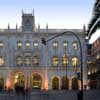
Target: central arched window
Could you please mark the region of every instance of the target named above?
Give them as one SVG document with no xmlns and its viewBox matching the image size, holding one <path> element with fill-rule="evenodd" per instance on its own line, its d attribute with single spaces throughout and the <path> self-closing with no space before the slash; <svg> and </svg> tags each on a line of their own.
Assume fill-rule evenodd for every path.
<svg viewBox="0 0 100 100">
<path fill-rule="evenodd" d="M 29 49 L 30 47 L 30 41 L 26 41 L 26 48 Z"/>
<path fill-rule="evenodd" d="M 64 56 L 62 58 L 62 65 L 67 67 L 68 61 L 67 55 L 65 53 Z"/>
<path fill-rule="evenodd" d="M 74 67 L 78 66 L 78 58 L 77 57 L 73 57 L 72 60 L 72 64 Z"/>
<path fill-rule="evenodd" d="M 57 66 L 59 62 L 59 60 L 57 56 L 53 56 L 52 61 L 53 66 Z"/>
<path fill-rule="evenodd" d="M 25 55 L 25 64 L 27 65 L 31 65 L 31 57 L 27 55 L 26 57 Z"/>
</svg>

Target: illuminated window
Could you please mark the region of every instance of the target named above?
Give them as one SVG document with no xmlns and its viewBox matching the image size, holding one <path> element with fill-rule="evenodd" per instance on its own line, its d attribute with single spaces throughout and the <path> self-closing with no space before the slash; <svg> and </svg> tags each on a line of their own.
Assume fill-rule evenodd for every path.
<svg viewBox="0 0 100 100">
<path fill-rule="evenodd" d="M 21 56 L 18 56 L 16 59 L 17 66 L 18 65 L 22 65 L 23 64 L 23 60 Z"/>
<path fill-rule="evenodd" d="M 78 58 L 74 57 L 72 59 L 72 64 L 75 68 L 78 64 Z"/>
<path fill-rule="evenodd" d="M 34 56 L 33 59 L 33 65 L 39 65 L 40 61 L 40 58 L 38 56 Z"/>
<path fill-rule="evenodd" d="M 59 47 L 58 46 L 58 41 L 54 41 L 53 46 L 55 48 Z"/>
<path fill-rule="evenodd" d="M 67 66 L 68 62 L 67 54 L 66 56 L 65 54 L 62 58 L 62 64 L 63 66 Z"/>
<path fill-rule="evenodd" d="M 22 48 L 22 42 L 20 41 L 17 42 L 17 47 L 20 48 Z"/>
<path fill-rule="evenodd" d="M 39 44 L 38 41 L 34 41 L 34 43 L 33 44 L 35 48 L 37 48 Z"/>
<path fill-rule="evenodd" d="M 0 65 L 1 67 L 4 63 L 4 60 L 2 56 L 0 56 Z"/>
<path fill-rule="evenodd" d="M 26 41 L 26 48 L 30 48 L 30 42 L 28 41 Z"/>
<path fill-rule="evenodd" d="M 4 46 L 3 42 L 0 41 L 0 47 L 3 47 Z"/>
<path fill-rule="evenodd" d="M 30 65 L 31 63 L 31 57 L 30 56 L 26 56 L 25 59 L 25 63 L 26 65 Z"/>
<path fill-rule="evenodd" d="M 57 55 L 56 57 L 55 55 L 52 59 L 53 66 L 57 66 L 59 62 L 58 59 Z"/>
<path fill-rule="evenodd" d="M 78 49 L 78 45 L 77 42 L 73 42 L 73 44 L 72 45 L 74 50 L 77 50 Z"/>
<path fill-rule="evenodd" d="M 64 41 L 63 43 L 63 47 L 66 48 L 68 44 L 67 41 Z"/>
</svg>

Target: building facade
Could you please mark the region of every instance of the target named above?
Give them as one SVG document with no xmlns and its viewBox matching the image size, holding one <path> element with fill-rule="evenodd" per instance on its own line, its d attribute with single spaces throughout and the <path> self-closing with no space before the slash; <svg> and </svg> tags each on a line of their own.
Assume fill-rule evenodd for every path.
<svg viewBox="0 0 100 100">
<path fill-rule="evenodd" d="M 41 29 L 39 25 L 37 29 L 35 26 L 35 18 L 34 14 L 30 14 L 22 13 L 22 26 L 19 30 L 16 25 L 16 29 L 10 29 L 10 27 L 8 24 L 8 29 L 1 29 L 0 32 L 0 87 L 1 89 L 5 87 L 13 89 L 17 86 L 20 86 L 26 88 L 30 88 L 51 89 L 80 89 L 81 85 L 80 78 L 80 65 L 81 63 L 80 58 L 81 60 L 80 51 L 80 47 L 77 38 L 71 33 L 74 32 L 80 38 L 82 47 L 82 51 L 83 55 L 82 54 L 83 62 L 83 82 L 85 86 L 87 83 L 87 75 L 86 54 L 86 47 L 85 34 L 84 29 L 49 29 L 47 24 L 46 29 Z M 63 35 L 55 38 L 50 41 L 45 45 L 41 44 L 41 39 L 44 38 L 47 40 L 63 32 L 67 33 Z"/>
<path fill-rule="evenodd" d="M 100 88 L 100 36 L 98 39 L 91 44 L 91 48 L 87 50 L 89 51 L 88 59 L 88 84 L 90 88 Z"/>
</svg>

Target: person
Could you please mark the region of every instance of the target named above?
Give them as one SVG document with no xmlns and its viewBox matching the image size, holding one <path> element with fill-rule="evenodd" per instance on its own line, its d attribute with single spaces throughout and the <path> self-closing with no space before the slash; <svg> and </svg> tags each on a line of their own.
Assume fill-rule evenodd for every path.
<svg viewBox="0 0 100 100">
<path fill-rule="evenodd" d="M 77 94 L 77 100 L 83 100 L 83 92 L 84 91 L 80 90 L 79 91 Z"/>
</svg>

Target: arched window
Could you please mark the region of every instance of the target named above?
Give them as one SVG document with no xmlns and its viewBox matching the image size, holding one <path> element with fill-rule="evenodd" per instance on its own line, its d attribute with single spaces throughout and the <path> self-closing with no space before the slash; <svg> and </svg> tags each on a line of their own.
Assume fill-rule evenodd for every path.
<svg viewBox="0 0 100 100">
<path fill-rule="evenodd" d="M 35 65 L 39 65 L 40 63 L 40 58 L 38 56 L 34 56 L 32 60 L 34 66 Z"/>
<path fill-rule="evenodd" d="M 38 41 L 34 41 L 33 44 L 34 47 L 37 48 L 38 48 L 39 44 Z"/>
<path fill-rule="evenodd" d="M 30 47 L 30 41 L 26 41 L 26 48 L 29 49 Z"/>
<path fill-rule="evenodd" d="M 67 41 L 63 41 L 63 47 L 66 48 L 67 48 L 68 44 L 68 42 Z"/>
<path fill-rule="evenodd" d="M 59 60 L 57 56 L 53 56 L 52 61 L 53 66 L 57 66 L 59 62 Z"/>
<path fill-rule="evenodd" d="M 0 47 L 1 49 L 4 45 L 4 44 L 1 40 L 0 42 Z"/>
<path fill-rule="evenodd" d="M 67 55 L 65 53 L 64 56 L 62 58 L 62 65 L 67 67 L 68 61 Z"/>
<path fill-rule="evenodd" d="M 53 47 L 56 48 L 58 48 L 58 41 L 54 41 L 53 43 Z"/>
<path fill-rule="evenodd" d="M 78 49 L 78 45 L 77 42 L 73 42 L 72 45 L 73 49 L 76 50 Z"/>
<path fill-rule="evenodd" d="M 22 41 L 18 40 L 20 41 L 17 41 L 17 48 L 22 48 Z"/>
<path fill-rule="evenodd" d="M 27 65 L 31 65 L 31 57 L 27 55 L 26 57 L 25 55 L 25 62 L 23 62 Z"/>
<path fill-rule="evenodd" d="M 4 63 L 4 59 L 1 55 L 0 57 L 0 65 L 1 67 Z"/>
<path fill-rule="evenodd" d="M 23 64 L 23 60 L 22 56 L 18 56 L 16 59 L 16 64 L 20 66 L 21 65 Z"/>
<path fill-rule="evenodd" d="M 78 58 L 77 57 L 73 57 L 72 60 L 72 64 L 74 67 L 78 66 Z"/>
</svg>

